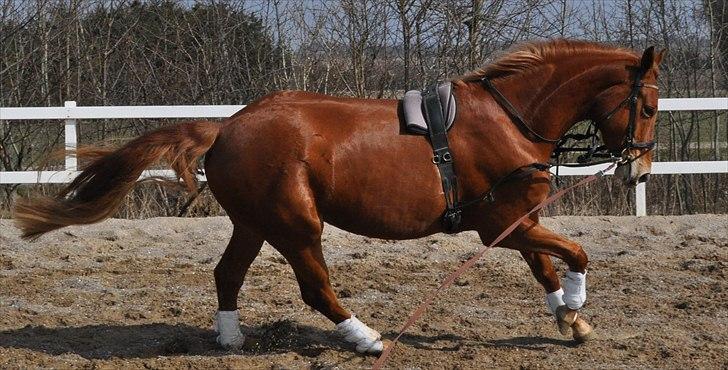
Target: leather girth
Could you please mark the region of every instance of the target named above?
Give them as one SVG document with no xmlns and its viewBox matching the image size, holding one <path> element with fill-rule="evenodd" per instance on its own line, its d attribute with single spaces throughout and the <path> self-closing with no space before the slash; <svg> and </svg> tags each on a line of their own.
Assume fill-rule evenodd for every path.
<svg viewBox="0 0 728 370">
<path fill-rule="evenodd" d="M 457 180 L 454 168 L 454 159 L 448 144 L 445 119 L 437 88 L 437 83 L 425 89 L 423 96 L 423 105 L 428 125 L 428 134 L 433 151 L 433 162 L 437 167 L 441 178 L 444 195 L 446 203 L 446 208 L 443 218 L 444 229 L 448 233 L 453 233 L 458 231 L 461 220 L 461 211 L 459 207 L 459 196 Z"/>
</svg>

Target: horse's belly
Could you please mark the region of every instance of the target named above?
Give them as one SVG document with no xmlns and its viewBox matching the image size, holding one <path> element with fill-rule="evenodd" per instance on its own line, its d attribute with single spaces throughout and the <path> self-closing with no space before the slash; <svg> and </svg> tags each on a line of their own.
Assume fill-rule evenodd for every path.
<svg viewBox="0 0 728 370">
<path fill-rule="evenodd" d="M 320 209 L 325 222 L 345 230 L 362 235 L 388 239 L 409 239 L 421 237 L 441 231 L 440 218 L 444 209 L 444 198 L 442 192 L 429 188 L 426 184 L 416 185 L 403 185 L 393 180 L 394 183 L 384 183 L 377 186 L 361 187 L 351 187 L 344 191 L 335 192 Z"/>
<path fill-rule="evenodd" d="M 324 215 L 324 221 L 339 228 L 356 234 L 383 239 L 411 239 L 418 238 L 433 234 L 441 231 L 438 224 L 439 220 L 436 216 L 426 220 L 414 218 L 404 212 L 399 216 L 393 213 L 384 212 L 377 214 L 370 214 L 364 213 L 351 215 L 355 217 L 336 215 L 332 216 Z"/>
</svg>

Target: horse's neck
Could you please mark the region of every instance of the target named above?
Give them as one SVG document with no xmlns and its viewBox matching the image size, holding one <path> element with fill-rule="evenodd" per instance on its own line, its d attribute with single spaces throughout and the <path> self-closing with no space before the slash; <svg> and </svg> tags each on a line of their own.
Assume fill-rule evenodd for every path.
<svg viewBox="0 0 728 370">
<path fill-rule="evenodd" d="M 599 93 L 609 84 L 605 69 L 583 67 L 577 72 L 569 72 L 548 66 L 529 73 L 525 73 L 522 77 L 511 80 L 519 82 L 504 87 L 504 95 L 509 97 L 513 96 L 516 101 L 512 102 L 521 112 L 532 129 L 544 137 L 554 139 L 560 138 L 576 123 L 587 118 L 588 112 Z"/>
</svg>

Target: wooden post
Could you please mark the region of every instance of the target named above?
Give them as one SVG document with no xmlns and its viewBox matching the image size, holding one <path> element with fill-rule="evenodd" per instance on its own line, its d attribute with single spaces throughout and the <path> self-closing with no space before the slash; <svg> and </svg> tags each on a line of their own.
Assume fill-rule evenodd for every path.
<svg viewBox="0 0 728 370">
<path fill-rule="evenodd" d="M 77 119 L 65 119 L 65 148 L 66 152 L 65 161 L 65 171 L 77 171 L 78 167 L 77 159 L 74 153 L 72 156 L 68 151 L 77 149 L 78 140 L 77 139 Z M 74 101 L 64 101 L 64 108 L 76 108 L 76 102 Z"/>
</svg>

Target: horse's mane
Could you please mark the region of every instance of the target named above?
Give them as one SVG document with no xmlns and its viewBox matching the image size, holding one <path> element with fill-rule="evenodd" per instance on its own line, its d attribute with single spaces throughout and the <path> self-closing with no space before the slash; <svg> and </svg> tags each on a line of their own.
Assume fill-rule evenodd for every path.
<svg viewBox="0 0 728 370">
<path fill-rule="evenodd" d="M 595 56 L 608 56 L 618 59 L 639 61 L 639 55 L 631 50 L 598 43 L 578 40 L 557 39 L 550 41 L 531 42 L 518 44 L 508 50 L 493 62 L 454 80 L 471 81 L 479 80 L 485 77 L 494 78 L 512 75 L 555 61 L 574 56 L 586 54 L 591 54 Z"/>
</svg>

